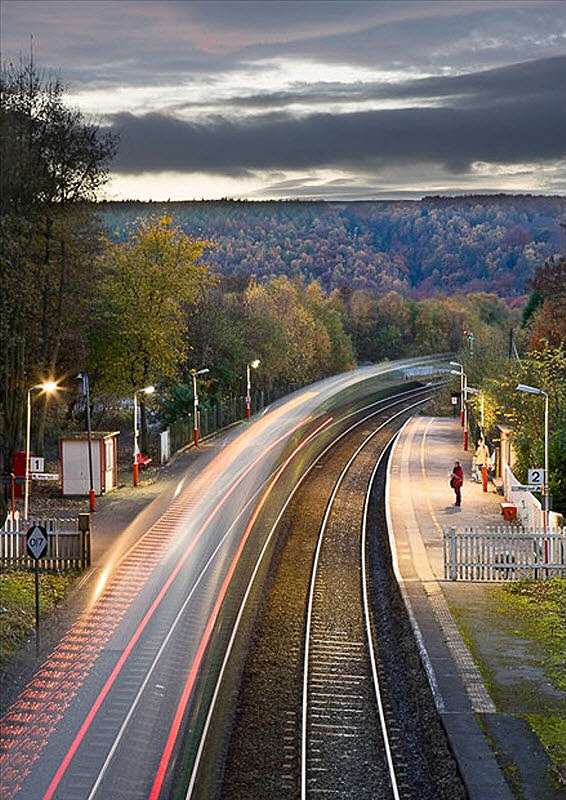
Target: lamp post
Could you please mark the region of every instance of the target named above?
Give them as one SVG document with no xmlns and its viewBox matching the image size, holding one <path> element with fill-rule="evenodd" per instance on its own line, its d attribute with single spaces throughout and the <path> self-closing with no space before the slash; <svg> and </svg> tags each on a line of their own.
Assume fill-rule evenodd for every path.
<svg viewBox="0 0 566 800">
<path fill-rule="evenodd" d="M 485 463 L 486 453 L 486 449 L 484 433 L 485 425 L 485 414 L 484 395 L 482 391 L 474 387 L 467 386 L 467 393 L 479 395 L 480 399 L 480 419 L 481 439 L 481 443 L 483 450 L 483 460 L 481 472 L 483 492 L 486 493 L 488 489 L 488 477 L 487 464 Z"/>
<path fill-rule="evenodd" d="M 31 395 L 32 391 L 37 390 L 44 392 L 46 394 L 54 394 L 59 387 L 57 382 L 52 380 L 48 380 L 31 387 L 27 390 L 27 409 L 26 432 L 26 453 L 25 476 L 24 509 L 24 519 L 28 520 L 29 506 L 30 470 L 30 450 L 31 428 Z"/>
<path fill-rule="evenodd" d="M 450 364 L 452 366 L 458 367 L 458 371 L 454 370 L 450 370 L 451 374 L 460 375 L 460 418 L 462 428 L 464 423 L 464 369 L 463 365 L 458 362 L 451 361 Z"/>
<path fill-rule="evenodd" d="M 466 402 L 467 400 L 467 376 L 462 366 L 456 362 L 449 362 L 452 364 L 460 367 L 460 371 L 454 370 L 450 370 L 451 374 L 459 375 L 461 380 L 461 394 L 462 400 L 461 404 L 462 408 L 461 413 L 461 424 L 464 430 L 463 433 L 463 447 L 466 452 L 468 449 L 468 418 Z"/>
<path fill-rule="evenodd" d="M 197 389 L 197 376 L 209 373 L 209 368 L 204 368 L 199 370 L 191 369 L 191 373 L 193 385 L 193 430 L 193 439 L 195 447 L 198 447 L 199 437 L 199 403 Z"/>
<path fill-rule="evenodd" d="M 246 418 L 250 418 L 251 414 L 251 369 L 257 369 L 260 364 L 260 359 L 256 359 L 246 365 L 246 377 L 247 381 L 246 386 Z"/>
<path fill-rule="evenodd" d="M 548 531 L 549 517 L 549 426 L 549 396 L 547 392 L 539 388 L 522 384 L 518 384 L 515 389 L 521 392 L 544 397 L 544 413 L 545 417 L 544 424 L 544 471 L 543 494 L 543 521 L 545 533 Z"/>
<path fill-rule="evenodd" d="M 152 395 L 155 391 L 154 385 L 150 385 L 141 389 L 134 391 L 134 441 L 133 464 L 133 484 L 136 488 L 139 484 L 139 457 L 140 453 L 138 441 L 139 433 L 139 423 L 138 394 Z"/>
<path fill-rule="evenodd" d="M 92 449 L 92 432 L 91 425 L 90 402 L 89 377 L 88 373 L 84 372 L 77 375 L 77 380 L 81 380 L 82 384 L 82 391 L 85 398 L 86 410 L 86 421 L 87 429 L 88 451 L 89 481 L 89 509 L 91 513 L 95 511 L 95 496 L 93 466 Z"/>
</svg>

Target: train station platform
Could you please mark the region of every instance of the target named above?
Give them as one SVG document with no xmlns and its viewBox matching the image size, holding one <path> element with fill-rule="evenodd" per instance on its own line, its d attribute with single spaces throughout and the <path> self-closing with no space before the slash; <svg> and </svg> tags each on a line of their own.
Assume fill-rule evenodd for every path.
<svg viewBox="0 0 566 800">
<path fill-rule="evenodd" d="M 485 583 L 453 582 L 444 579 L 443 531 L 451 527 L 491 526 L 501 524 L 501 497 L 490 483 L 488 493 L 483 492 L 482 485 L 471 480 L 472 452 L 464 453 L 462 431 L 458 418 L 416 416 L 405 425 L 394 444 L 389 464 L 386 496 L 389 535 L 394 568 L 416 637 L 437 708 L 457 759 L 471 800 L 510 800 L 514 795 L 504 774 L 514 773 L 514 789 L 520 786 L 521 796 L 529 800 L 554 800 L 564 795 L 550 785 L 547 771 L 548 759 L 539 741 L 525 721 L 524 713 L 530 710 L 519 702 L 500 705 L 490 679 L 489 691 L 483 676 L 487 663 L 491 675 L 512 687 L 525 679 L 528 658 L 522 644 L 491 625 L 494 585 Z M 461 508 L 454 507 L 455 495 L 448 482 L 455 460 L 459 460 L 464 470 Z M 544 675 L 529 674 L 536 688 L 542 687 Z M 549 702 L 562 702 L 549 691 Z M 509 657 L 512 647 L 516 664 Z"/>
</svg>

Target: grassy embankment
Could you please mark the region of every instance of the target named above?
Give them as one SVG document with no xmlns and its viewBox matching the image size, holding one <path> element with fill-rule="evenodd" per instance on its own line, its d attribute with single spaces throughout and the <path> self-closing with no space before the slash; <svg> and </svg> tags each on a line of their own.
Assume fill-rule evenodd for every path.
<svg viewBox="0 0 566 800">
<path fill-rule="evenodd" d="M 545 674 L 556 689 L 566 692 L 566 579 L 556 578 L 551 580 L 537 581 L 518 581 L 496 589 L 494 594 L 498 604 L 498 613 L 514 622 L 519 636 L 531 640 L 539 652 L 540 661 Z M 545 713 L 530 713 L 526 715 L 529 723 L 547 751 L 560 782 L 566 785 L 566 714 Z"/>
<path fill-rule="evenodd" d="M 23 646 L 34 629 L 35 619 L 35 607 L 34 576 L 33 572 L 11 571 L 0 574 L 0 669 L 4 669 L 12 656 Z M 77 573 L 68 573 L 64 575 L 47 573 L 40 576 L 40 608 L 42 616 L 49 612 L 64 599 Z"/>
<path fill-rule="evenodd" d="M 535 678 L 511 682 L 501 679 L 501 665 L 509 666 L 509 659 L 518 660 L 517 664 L 539 672 L 555 690 L 566 693 L 566 578 L 555 578 L 547 580 L 521 580 L 490 588 L 484 596 L 481 627 L 493 632 L 493 642 L 499 640 L 507 643 L 502 652 L 496 644 L 490 645 L 478 629 L 478 621 L 462 607 L 451 607 L 461 632 L 480 670 L 498 710 L 505 711 L 522 707 L 522 714 L 545 748 L 552 765 L 554 782 L 566 786 L 566 708 L 555 702 L 549 704 Z M 517 642 L 517 649 L 512 644 L 513 640 Z M 513 657 L 508 654 L 510 650 L 514 651 Z"/>
</svg>

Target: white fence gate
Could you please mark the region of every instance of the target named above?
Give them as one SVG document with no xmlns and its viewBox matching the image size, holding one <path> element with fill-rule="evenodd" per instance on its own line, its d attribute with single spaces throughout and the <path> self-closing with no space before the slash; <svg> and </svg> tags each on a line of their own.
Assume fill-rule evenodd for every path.
<svg viewBox="0 0 566 800">
<path fill-rule="evenodd" d="M 527 529 L 511 526 L 500 526 L 491 528 L 452 528 L 444 531 L 444 575 L 448 580 L 504 581 L 525 578 L 548 578 L 556 576 L 566 576 L 566 528 L 549 532 L 539 529 Z"/>
</svg>

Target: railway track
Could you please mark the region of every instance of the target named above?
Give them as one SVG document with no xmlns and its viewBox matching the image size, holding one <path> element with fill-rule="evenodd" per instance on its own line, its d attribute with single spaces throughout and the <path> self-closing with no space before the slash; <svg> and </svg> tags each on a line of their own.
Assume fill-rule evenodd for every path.
<svg viewBox="0 0 566 800">
<path fill-rule="evenodd" d="M 391 712 L 386 716 L 377 669 L 369 605 L 366 549 L 367 511 L 371 487 L 364 491 L 374 454 L 369 448 L 376 435 L 407 411 L 403 409 L 369 433 L 345 464 L 328 502 L 318 537 L 311 576 L 306 619 L 303 670 L 301 737 L 301 798 L 326 796 L 345 797 L 369 798 L 377 796 L 400 800 L 400 790 L 404 785 L 398 774 L 402 768 L 398 756 L 394 761 L 390 742 Z M 380 446 L 377 465 L 387 451 Z M 421 405 L 422 400 L 409 406 Z"/>
<path fill-rule="evenodd" d="M 207 737 L 215 738 L 215 706 L 221 704 L 222 684 L 238 634 L 238 629 L 257 571 L 273 536 L 282 541 L 258 616 L 243 675 L 232 736 L 228 748 L 224 781 L 216 796 L 224 798 L 306 798 L 317 797 L 356 798 L 377 797 L 396 800 L 415 797 L 444 797 L 444 792 L 414 794 L 415 783 L 409 779 L 403 744 L 402 726 L 397 725 L 395 709 L 381 686 L 379 654 L 374 646 L 367 541 L 369 500 L 378 467 L 392 439 L 407 417 L 430 398 L 431 390 L 422 388 L 390 397 L 368 407 L 331 441 L 294 486 L 269 532 L 241 606 L 210 706 L 186 794 L 187 800 L 212 796 L 210 783 L 200 780 L 207 766 Z M 424 782 L 416 781 L 421 793 Z M 464 796 L 457 792 L 446 797 Z"/>
</svg>

